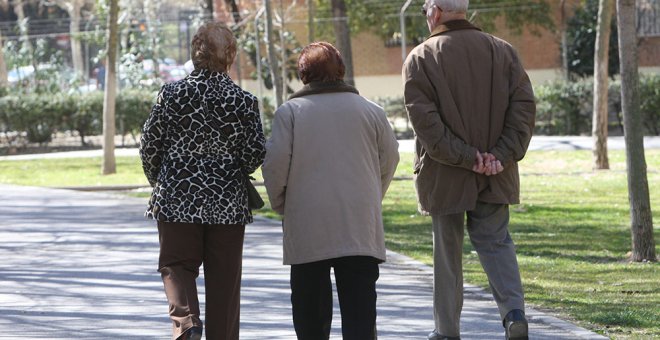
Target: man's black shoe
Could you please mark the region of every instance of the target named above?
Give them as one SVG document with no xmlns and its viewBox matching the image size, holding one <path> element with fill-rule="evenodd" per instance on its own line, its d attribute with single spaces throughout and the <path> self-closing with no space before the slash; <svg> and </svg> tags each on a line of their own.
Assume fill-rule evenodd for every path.
<svg viewBox="0 0 660 340">
<path fill-rule="evenodd" d="M 523 311 L 518 309 L 514 309 L 507 314 L 503 322 L 505 330 L 505 335 L 507 340 L 528 340 L 528 323 L 526 319 Z"/>
<path fill-rule="evenodd" d="M 455 337 L 445 336 L 440 334 L 435 331 L 434 331 L 430 333 L 429 334 L 427 338 L 429 340 L 460 340 L 460 335 L 459 337 Z"/>
</svg>

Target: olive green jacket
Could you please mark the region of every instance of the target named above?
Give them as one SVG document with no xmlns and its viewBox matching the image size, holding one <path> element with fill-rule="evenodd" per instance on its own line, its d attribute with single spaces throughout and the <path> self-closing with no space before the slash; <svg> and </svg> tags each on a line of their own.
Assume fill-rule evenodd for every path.
<svg viewBox="0 0 660 340">
<path fill-rule="evenodd" d="M 492 203 L 511 204 L 519 203 L 519 177 L 517 163 L 524 157 L 532 135 L 535 117 L 534 95 L 530 81 L 513 47 L 506 42 L 482 31 L 465 20 L 456 20 L 437 27 L 426 41 L 415 48 L 408 56 L 403 66 L 404 96 L 406 108 L 415 133 L 416 155 L 414 163 L 415 181 L 421 213 L 436 215 L 452 214 L 474 209 L 477 201 Z M 502 173 L 489 177 L 472 172 L 477 151 L 493 153 L 506 169 Z"/>
</svg>

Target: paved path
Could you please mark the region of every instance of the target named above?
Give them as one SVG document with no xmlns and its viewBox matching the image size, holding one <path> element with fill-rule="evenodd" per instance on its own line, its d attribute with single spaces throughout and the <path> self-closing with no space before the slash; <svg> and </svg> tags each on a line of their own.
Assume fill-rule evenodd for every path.
<svg viewBox="0 0 660 340">
<path fill-rule="evenodd" d="M 534 136 L 530 143 L 529 150 L 591 150 L 593 142 L 591 137 L 585 136 Z M 6 156 L 0 156 L 0 160 L 24 160 L 37 159 L 60 158 L 102 157 L 102 150 L 86 150 L 84 151 L 75 151 L 40 154 L 30 154 Z M 625 143 L 623 137 L 608 137 L 608 148 L 611 150 L 619 150 L 625 148 Z M 660 136 L 650 136 L 644 138 L 645 148 L 649 149 L 654 148 L 660 148 Z M 139 151 L 135 148 L 119 148 L 115 150 L 115 156 L 137 156 Z M 399 152 L 414 152 L 414 147 L 413 140 L 399 140 Z"/>
<path fill-rule="evenodd" d="M 101 193 L 85 193 L 54 189 L 0 185 L 0 339 L 168 339 L 170 329 L 165 298 L 156 268 L 158 247 L 155 223 L 142 218 L 145 200 Z M 245 242 L 242 299 L 241 339 L 295 339 L 290 314 L 288 275 L 288 267 L 281 264 L 281 229 L 278 222 L 258 218 L 255 224 L 248 226 Z M 389 260 L 381 269 L 381 277 L 378 283 L 378 321 L 379 339 L 423 338 L 433 327 L 431 319 L 432 311 L 431 268 L 397 254 L 389 253 Z M 474 287 L 467 287 L 462 323 L 463 339 L 503 339 L 503 332 L 494 303 L 489 295 Z M 548 315 L 529 309 L 532 339 L 605 339 L 597 335 Z M 340 318 L 336 308 L 331 339 L 340 339 Z"/>
</svg>

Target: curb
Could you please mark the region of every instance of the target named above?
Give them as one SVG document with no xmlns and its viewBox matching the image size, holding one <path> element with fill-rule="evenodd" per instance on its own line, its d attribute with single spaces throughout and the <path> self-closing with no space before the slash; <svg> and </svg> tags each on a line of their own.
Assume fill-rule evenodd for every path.
<svg viewBox="0 0 660 340">
<path fill-rule="evenodd" d="M 526 307 L 525 313 L 528 318 L 530 323 L 539 323 L 546 324 L 564 331 L 568 334 L 574 334 L 578 339 L 601 340 L 608 340 L 609 338 L 573 324 L 530 307 Z M 421 262 L 388 249 L 387 252 L 387 260 L 405 265 L 416 269 L 432 277 L 433 275 L 433 268 Z M 464 291 L 465 295 L 473 295 L 484 300 L 493 300 L 492 294 L 477 286 L 464 283 Z"/>
</svg>

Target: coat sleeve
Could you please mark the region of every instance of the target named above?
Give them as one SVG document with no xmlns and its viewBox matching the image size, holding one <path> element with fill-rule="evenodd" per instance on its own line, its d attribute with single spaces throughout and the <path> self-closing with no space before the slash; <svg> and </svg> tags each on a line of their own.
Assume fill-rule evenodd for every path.
<svg viewBox="0 0 660 340">
<path fill-rule="evenodd" d="M 241 164 L 247 173 L 250 174 L 257 170 L 263 163 L 265 155 L 265 141 L 258 105 L 258 101 L 251 97 L 247 104 L 248 109 L 246 114 L 242 116 L 243 122 L 241 122 L 244 130 L 246 144 L 241 153 L 240 160 Z"/>
<path fill-rule="evenodd" d="M 262 170 L 265 184 L 272 209 L 280 214 L 284 215 L 285 207 L 285 198 L 293 146 L 293 116 L 291 111 L 286 105 L 282 105 L 275 113 L 272 127 L 271 136 L 266 145 L 266 156 Z"/>
<path fill-rule="evenodd" d="M 475 161 L 477 149 L 467 144 L 453 133 L 445 124 L 440 115 L 438 105 L 435 101 L 434 86 L 428 77 L 418 56 L 411 53 L 403 66 L 404 100 L 407 112 L 417 138 L 430 157 L 437 162 L 448 165 L 465 168 L 471 170 Z"/>
<path fill-rule="evenodd" d="M 165 152 L 166 129 L 166 114 L 167 107 L 166 103 L 168 94 L 164 85 L 159 93 L 155 104 L 152 109 L 148 118 L 144 124 L 140 141 L 139 152 L 144 173 L 152 187 L 156 185 Z"/>
<path fill-rule="evenodd" d="M 490 152 L 505 165 L 515 161 L 519 161 L 524 157 L 530 142 L 534 128 L 536 108 L 533 90 L 530 80 L 518 58 L 514 50 L 512 51 L 513 59 L 509 77 L 510 88 L 509 103 L 505 116 L 504 125 L 501 135 Z"/>
<path fill-rule="evenodd" d="M 381 199 L 384 197 L 394 176 L 399 160 L 398 143 L 391 127 L 386 117 L 385 111 L 380 116 L 378 140 L 378 148 L 380 168 L 381 177 L 382 195 Z"/>
</svg>

